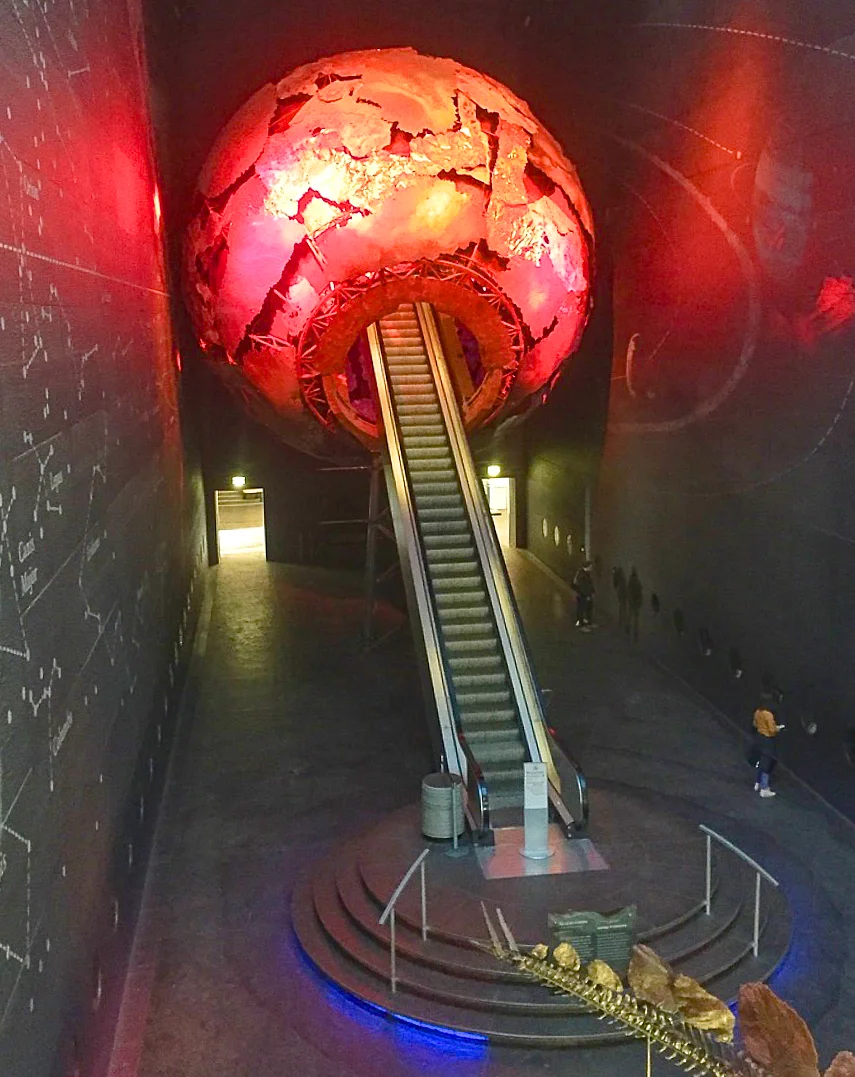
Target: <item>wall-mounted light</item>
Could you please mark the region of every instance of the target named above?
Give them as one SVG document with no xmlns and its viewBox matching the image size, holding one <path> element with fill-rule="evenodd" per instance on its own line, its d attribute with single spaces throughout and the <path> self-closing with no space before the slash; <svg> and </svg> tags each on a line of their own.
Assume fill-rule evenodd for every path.
<svg viewBox="0 0 855 1077">
<path fill-rule="evenodd" d="M 246 484 L 246 477 L 243 475 L 233 475 L 231 481 L 233 487 L 237 489 L 242 489 Z"/>
<path fill-rule="evenodd" d="M 493 478 L 499 477 L 501 474 L 501 466 L 497 464 L 492 464 L 488 466 L 487 471 L 488 477 Z"/>
</svg>

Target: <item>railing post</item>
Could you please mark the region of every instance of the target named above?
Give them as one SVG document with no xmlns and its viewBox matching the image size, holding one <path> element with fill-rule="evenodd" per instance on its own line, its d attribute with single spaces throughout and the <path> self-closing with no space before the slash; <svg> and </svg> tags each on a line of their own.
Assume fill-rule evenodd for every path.
<svg viewBox="0 0 855 1077">
<path fill-rule="evenodd" d="M 758 957 L 759 949 L 760 915 L 761 893 L 761 875 L 757 871 L 755 879 L 755 897 L 754 920 L 753 947 L 753 954 L 756 959 Z"/>
<path fill-rule="evenodd" d="M 707 917 L 711 915 L 711 897 L 712 875 L 712 838 L 708 833 L 706 836 L 706 886 L 705 909 Z"/>
<path fill-rule="evenodd" d="M 391 911 L 390 920 L 390 974 L 391 992 L 396 994 L 396 944 L 395 931 L 396 923 L 395 910 L 393 906 Z"/>
<path fill-rule="evenodd" d="M 420 866 L 421 900 L 421 919 L 422 939 L 423 943 L 427 941 L 426 895 L 425 863 L 423 859 Z"/>
<path fill-rule="evenodd" d="M 451 781 L 451 807 L 453 838 L 453 849 L 457 851 L 458 845 L 457 805 L 456 800 L 456 786 L 454 780 L 454 776 L 452 772 L 449 773 Z"/>
</svg>

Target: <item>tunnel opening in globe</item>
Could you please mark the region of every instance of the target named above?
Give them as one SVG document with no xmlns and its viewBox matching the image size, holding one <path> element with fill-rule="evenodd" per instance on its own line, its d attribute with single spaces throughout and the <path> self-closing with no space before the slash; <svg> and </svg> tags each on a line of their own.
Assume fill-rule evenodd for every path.
<svg viewBox="0 0 855 1077">
<path fill-rule="evenodd" d="M 532 399 L 544 400 L 563 363 L 576 349 L 590 312 L 593 265 L 593 217 L 574 166 L 524 102 L 494 80 L 452 60 L 423 56 L 407 48 L 342 54 L 300 68 L 252 96 L 221 132 L 201 173 L 184 247 L 183 280 L 186 298 L 203 351 L 254 410 L 288 442 L 318 456 L 335 456 L 355 440 L 374 451 L 382 442 L 366 328 L 405 303 L 424 302 L 434 307 L 443 350 L 467 431 L 527 409 Z"/>
</svg>

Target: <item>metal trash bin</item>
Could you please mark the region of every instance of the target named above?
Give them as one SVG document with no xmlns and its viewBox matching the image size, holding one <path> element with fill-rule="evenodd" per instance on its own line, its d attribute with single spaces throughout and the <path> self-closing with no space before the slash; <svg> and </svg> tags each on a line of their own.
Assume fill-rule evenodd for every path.
<svg viewBox="0 0 855 1077">
<path fill-rule="evenodd" d="M 425 837 L 433 839 L 452 840 L 454 827 L 453 817 L 457 824 L 457 837 L 461 836 L 465 830 L 464 799 L 464 786 L 460 775 L 441 772 L 427 775 L 422 782 L 421 804 L 422 808 L 422 832 Z"/>
</svg>

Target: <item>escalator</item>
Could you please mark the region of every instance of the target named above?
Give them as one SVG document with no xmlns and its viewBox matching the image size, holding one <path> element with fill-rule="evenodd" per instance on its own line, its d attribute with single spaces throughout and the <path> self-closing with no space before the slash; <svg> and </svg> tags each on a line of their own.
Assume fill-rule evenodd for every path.
<svg viewBox="0 0 855 1077">
<path fill-rule="evenodd" d="M 535 683 L 508 577 L 466 438 L 431 306 L 408 303 L 369 328 L 369 341 L 388 450 L 386 475 L 415 633 L 424 644 L 423 665 L 428 697 L 434 701 L 443 765 L 465 779 L 470 823 L 481 835 L 496 827 L 522 823 L 524 762 L 539 761 L 546 763 L 552 813 L 568 835 L 581 832 L 587 819 L 587 798 L 582 772 L 556 744 L 543 719 L 540 694 Z"/>
</svg>

